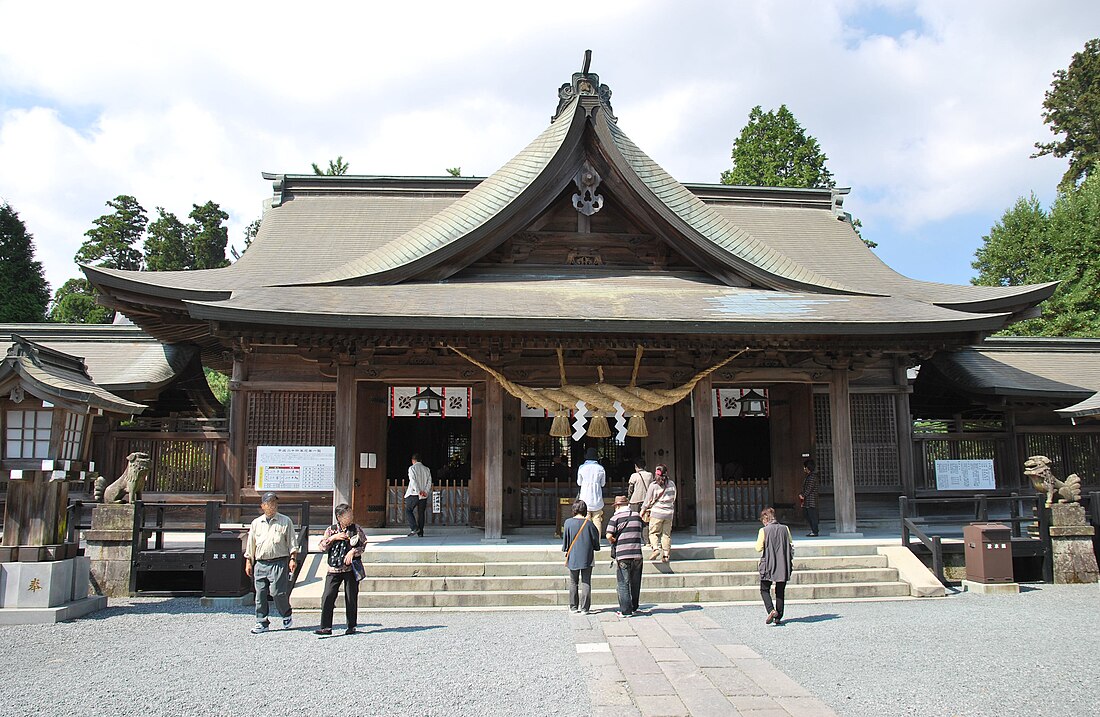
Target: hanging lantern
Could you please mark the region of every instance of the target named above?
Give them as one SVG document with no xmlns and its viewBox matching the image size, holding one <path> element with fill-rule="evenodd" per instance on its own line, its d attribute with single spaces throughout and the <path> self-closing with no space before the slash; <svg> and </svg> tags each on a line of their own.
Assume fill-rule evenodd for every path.
<svg viewBox="0 0 1100 717">
<path fill-rule="evenodd" d="M 644 413 L 638 412 L 634 412 L 629 419 L 627 427 L 627 436 L 643 438 L 649 435 L 645 419 Z"/>
<path fill-rule="evenodd" d="M 568 419 L 568 413 L 560 410 L 555 412 L 549 435 L 553 437 L 565 438 L 571 436 L 572 432 Z"/>
<path fill-rule="evenodd" d="M 429 386 L 414 396 L 414 415 L 417 417 L 442 416 L 442 396 L 434 392 Z"/>
<path fill-rule="evenodd" d="M 607 438 L 611 437 L 612 433 L 606 417 L 603 412 L 595 412 L 590 421 L 587 432 L 588 436 L 594 438 Z"/>
<path fill-rule="evenodd" d="M 740 416 L 745 417 L 767 417 L 767 397 L 754 389 L 749 389 L 746 393 L 741 396 L 740 403 L 741 409 Z"/>
</svg>

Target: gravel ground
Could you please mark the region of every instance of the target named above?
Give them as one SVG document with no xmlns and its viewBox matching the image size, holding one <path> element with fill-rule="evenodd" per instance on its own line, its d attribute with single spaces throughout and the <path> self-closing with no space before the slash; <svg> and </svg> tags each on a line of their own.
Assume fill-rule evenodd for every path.
<svg viewBox="0 0 1100 717">
<path fill-rule="evenodd" d="M 254 620 L 250 608 L 228 613 L 202 608 L 194 598 L 120 600 L 102 612 L 67 624 L 43 626 L 0 626 L 0 670 L 7 686 L 20 686 L 20 698 L 6 694 L 0 701 L 3 715 L 156 715 L 301 714 L 406 716 L 585 715 L 590 709 L 566 611 L 373 613 L 360 611 L 360 634 L 344 637 L 340 602 L 337 607 L 337 629 L 331 639 L 313 636 L 319 613 L 298 612 L 294 631 L 249 635 Z M 566 703 L 565 694 L 583 696 L 583 702 Z M 342 676 L 350 665 L 353 675 Z"/>
<path fill-rule="evenodd" d="M 707 615 L 817 695 L 845 717 L 916 715 L 924 717 L 955 716 L 1049 715 L 1074 716 L 1100 715 L 1100 590 L 1097 586 L 1023 586 L 1020 596 L 985 596 L 965 593 L 938 599 L 897 602 L 819 603 L 787 606 L 787 624 L 778 628 L 765 625 L 763 607 L 706 607 Z"/>
</svg>

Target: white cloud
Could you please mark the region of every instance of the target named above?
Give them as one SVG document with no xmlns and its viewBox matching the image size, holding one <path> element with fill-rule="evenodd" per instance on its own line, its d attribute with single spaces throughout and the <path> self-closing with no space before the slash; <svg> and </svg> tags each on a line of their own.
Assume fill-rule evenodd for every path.
<svg viewBox="0 0 1100 717">
<path fill-rule="evenodd" d="M 231 214 L 234 243 L 270 192 L 259 171 L 303 172 L 340 154 L 360 173 L 439 174 L 449 165 L 482 175 L 492 172 L 542 130 L 555 106 L 556 88 L 578 69 L 584 48 L 595 50 L 594 69 L 614 91 L 613 104 L 626 133 L 683 181 L 714 181 L 729 164 L 729 149 L 751 106 L 786 103 L 826 150 L 838 182 L 854 186 L 847 205 L 869 228 L 894 227 L 919 233 L 922 224 L 983 212 L 997 215 L 1020 194 L 1050 192 L 1064 168 L 1062 161 L 1028 159 L 1034 142 L 1050 136 L 1040 119 L 1042 96 L 1051 78 L 1100 26 L 1100 6 L 1082 1 L 1039 6 L 1025 2 L 836 2 L 830 3 L 606 2 L 570 9 L 520 3 L 325 3 L 303 10 L 301 3 L 73 4 L 66 6 L 0 0 L 8 32 L 0 49 L 0 192 L 27 221 L 54 286 L 76 272 L 70 259 L 106 200 L 120 193 L 134 194 L 151 213 L 158 204 L 185 216 L 192 203 L 214 199 Z M 893 37 L 858 28 L 868 10 L 898 14 L 913 27 Z"/>
</svg>

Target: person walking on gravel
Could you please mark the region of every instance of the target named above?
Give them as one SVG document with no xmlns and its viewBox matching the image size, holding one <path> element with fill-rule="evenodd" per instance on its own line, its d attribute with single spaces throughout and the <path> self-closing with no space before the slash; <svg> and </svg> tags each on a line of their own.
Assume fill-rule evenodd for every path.
<svg viewBox="0 0 1100 717">
<path fill-rule="evenodd" d="M 761 512 L 760 517 L 763 527 L 759 530 L 755 549 L 762 554 L 759 563 L 760 587 L 761 596 L 768 615 L 765 623 L 779 626 L 783 618 L 785 587 L 793 572 L 793 541 L 788 527 L 778 522 L 774 509 L 769 507 Z M 772 602 L 771 590 L 773 583 L 775 587 L 775 603 Z"/>
<path fill-rule="evenodd" d="M 603 490 L 606 483 L 606 473 L 604 467 L 599 463 L 597 449 L 589 448 L 585 455 L 585 461 L 578 469 L 577 483 L 580 489 L 578 498 L 586 503 L 588 512 L 587 517 L 595 526 L 598 541 L 603 524 L 604 510 Z"/>
<path fill-rule="evenodd" d="M 642 520 L 649 522 L 649 534 L 652 550 L 650 560 L 662 560 L 666 563 L 670 562 L 671 554 L 671 537 L 672 525 L 675 513 L 676 487 L 670 476 L 666 464 L 656 466 L 653 482 L 649 486 L 641 511 Z"/>
<path fill-rule="evenodd" d="M 415 535 L 420 537 L 424 536 L 425 513 L 432 484 L 432 475 L 430 469 L 421 463 L 419 454 L 415 453 L 411 456 L 411 464 L 408 470 L 408 486 L 404 498 L 410 537 Z"/>
<path fill-rule="evenodd" d="M 328 568 L 322 600 L 321 623 L 315 634 L 323 636 L 332 634 L 333 613 L 339 589 L 343 584 L 345 603 L 346 629 L 345 634 L 355 634 L 357 621 L 357 602 L 360 577 L 352 567 L 362 555 L 367 541 L 365 533 L 355 524 L 352 509 L 345 503 L 336 506 L 334 511 L 337 522 L 327 528 L 318 548 L 327 555 Z"/>
<path fill-rule="evenodd" d="M 612 557 L 616 567 L 617 591 L 619 610 L 617 614 L 621 617 L 630 617 L 638 613 L 643 564 L 642 552 L 644 524 L 626 496 L 616 496 L 614 503 L 615 511 L 608 523 L 606 536 L 612 547 Z"/>
<path fill-rule="evenodd" d="M 563 538 L 562 551 L 566 553 L 566 565 L 568 569 L 568 592 L 571 612 L 587 614 L 591 607 L 591 576 L 594 565 L 594 552 L 600 550 L 600 538 L 598 530 L 592 522 L 588 507 L 583 500 L 577 500 L 572 505 L 573 516 L 563 524 Z"/>
<path fill-rule="evenodd" d="M 270 628 L 268 596 L 274 601 L 276 610 L 281 616 L 284 630 L 292 627 L 292 612 L 290 602 L 290 579 L 296 570 L 298 552 L 293 521 L 289 517 L 278 512 L 278 496 L 272 492 L 263 493 L 261 501 L 262 515 L 253 520 L 249 529 L 245 554 L 245 572 L 254 581 L 256 624 L 250 631 L 254 634 L 264 633 Z"/>
</svg>

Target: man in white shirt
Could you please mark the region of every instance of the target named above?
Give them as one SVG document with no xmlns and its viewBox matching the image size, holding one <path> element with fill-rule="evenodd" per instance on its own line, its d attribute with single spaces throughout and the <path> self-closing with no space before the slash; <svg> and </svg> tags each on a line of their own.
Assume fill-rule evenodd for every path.
<svg viewBox="0 0 1100 717">
<path fill-rule="evenodd" d="M 585 455 L 585 462 L 578 468 L 577 483 L 580 487 L 579 499 L 585 502 L 588 509 L 587 517 L 595 526 L 598 533 L 602 535 L 604 510 L 603 489 L 606 482 L 606 471 L 598 461 L 598 454 L 596 448 L 589 448 Z"/>
<path fill-rule="evenodd" d="M 292 628 L 292 615 L 289 583 L 296 569 L 299 550 L 296 541 L 296 533 L 292 520 L 287 516 L 278 512 L 278 498 L 274 492 L 265 492 L 261 500 L 262 515 L 253 520 L 250 526 L 245 553 L 245 573 L 254 580 L 256 617 L 258 621 L 251 631 L 254 635 L 266 632 L 270 625 L 268 599 L 270 595 L 278 612 L 282 617 L 284 630 Z"/>
<path fill-rule="evenodd" d="M 425 513 L 432 483 L 431 470 L 421 463 L 419 454 L 414 453 L 411 458 L 411 464 L 408 470 L 408 478 L 409 482 L 404 498 L 410 537 L 416 535 L 420 537 L 424 536 Z"/>
</svg>

